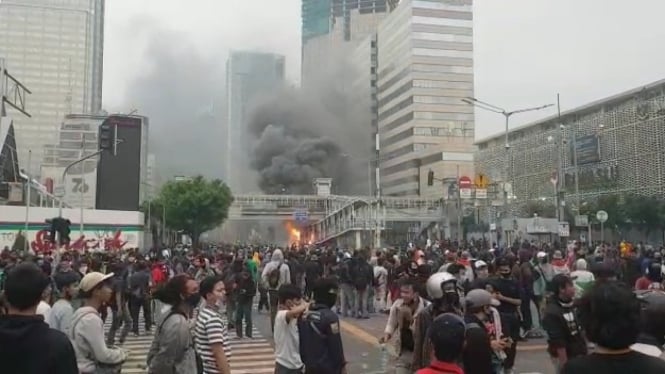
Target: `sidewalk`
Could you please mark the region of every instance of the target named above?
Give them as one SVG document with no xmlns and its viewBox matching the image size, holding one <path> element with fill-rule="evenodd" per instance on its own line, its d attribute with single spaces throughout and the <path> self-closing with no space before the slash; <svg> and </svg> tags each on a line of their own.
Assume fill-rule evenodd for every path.
<svg viewBox="0 0 665 374">
<path fill-rule="evenodd" d="M 378 340 L 383 334 L 388 316 L 383 314 L 373 314 L 370 319 L 359 319 L 347 317 L 346 318 L 340 317 L 340 327 L 345 333 L 350 334 L 359 339 L 375 346 L 379 346 Z M 537 339 L 529 339 L 523 342 L 518 342 L 517 351 L 544 351 L 547 347 L 545 338 L 539 338 Z M 392 349 L 388 350 L 392 353 Z"/>
</svg>

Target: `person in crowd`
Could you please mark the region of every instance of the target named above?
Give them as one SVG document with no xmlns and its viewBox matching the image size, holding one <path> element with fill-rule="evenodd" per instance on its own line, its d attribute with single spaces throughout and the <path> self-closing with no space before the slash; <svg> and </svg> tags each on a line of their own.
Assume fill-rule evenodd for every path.
<svg viewBox="0 0 665 374">
<path fill-rule="evenodd" d="M 153 374 L 197 374 L 196 360 L 189 320 L 193 306 L 197 305 L 200 300 L 198 284 L 187 275 L 183 274 L 172 278 L 155 291 L 154 298 L 171 307 L 167 315 L 159 322 L 155 336 L 147 356 L 148 373 Z"/>
<path fill-rule="evenodd" d="M 352 268 L 354 265 L 355 261 L 348 252 L 344 252 L 337 268 L 337 274 L 340 284 L 340 292 L 339 299 L 340 306 L 339 311 L 343 317 L 347 317 L 353 315 L 354 294 L 355 290 L 354 289 L 352 273 Z"/>
<path fill-rule="evenodd" d="M 384 266 L 385 262 L 385 258 L 379 256 L 376 260 L 377 264 L 374 268 L 375 298 L 376 302 L 376 308 L 379 312 L 384 313 L 387 309 L 386 303 L 387 291 L 388 271 Z"/>
<path fill-rule="evenodd" d="M 578 310 L 582 327 L 589 341 L 595 343 L 596 347 L 590 355 L 575 357 L 566 362 L 561 370 L 561 374 L 588 374 L 592 373 L 613 374 L 656 374 L 665 373 L 665 361 L 629 349 L 637 340 L 639 334 L 640 310 L 640 303 L 637 297 L 629 287 L 622 283 L 609 281 L 597 283 L 583 295 L 579 302 Z"/>
<path fill-rule="evenodd" d="M 313 287 L 313 293 L 314 303 L 309 305 L 307 312 L 300 320 L 298 325 L 300 352 L 301 358 L 305 366 L 305 374 L 347 374 L 346 368 L 347 362 L 345 358 L 339 325 L 339 317 L 330 309 L 336 304 L 338 286 L 333 278 L 320 278 Z"/>
<path fill-rule="evenodd" d="M 654 357 L 657 357 L 665 360 L 665 355 L 662 350 L 665 345 L 665 293 L 659 290 L 640 295 L 642 302 L 642 307 L 640 319 L 640 331 L 636 343 L 631 346 L 632 350 Z"/>
<path fill-rule="evenodd" d="M 357 319 L 369 319 L 368 300 L 368 292 L 373 286 L 374 274 L 372 266 L 368 263 L 368 254 L 365 250 L 356 252 L 356 256 L 354 264 L 352 268 L 351 274 L 355 291 L 354 308 L 353 313 Z"/>
<path fill-rule="evenodd" d="M 4 285 L 4 294 L 7 304 L 7 314 L 0 316 L 0 371 L 4 373 L 57 374 L 78 374 L 79 370 L 77 366 L 75 353 L 71 343 L 65 334 L 55 329 L 50 329 L 41 316 L 36 314 L 36 309 L 49 282 L 48 278 L 36 264 L 27 262 L 17 265 L 6 274 Z"/>
<path fill-rule="evenodd" d="M 489 280 L 489 269 L 488 265 L 485 261 L 481 260 L 477 260 L 473 265 L 475 270 L 475 274 L 474 281 L 470 282 L 466 290 L 467 292 L 473 289 L 484 289 Z"/>
<path fill-rule="evenodd" d="M 312 295 L 314 286 L 323 274 L 323 267 L 316 254 L 313 254 L 305 263 L 304 267 L 305 269 L 305 297 L 308 299 L 312 298 Z"/>
<path fill-rule="evenodd" d="M 37 314 L 43 316 L 44 320 L 48 323 L 51 310 L 51 306 L 49 302 L 52 292 L 52 287 L 50 283 L 44 290 L 39 304 L 36 311 Z"/>
<path fill-rule="evenodd" d="M 252 338 L 252 331 L 253 327 L 252 322 L 252 306 L 254 297 L 256 293 L 256 285 L 250 271 L 245 267 L 236 277 L 235 299 L 236 301 L 235 325 L 237 338 L 243 339 L 243 319 L 245 322 L 244 336 L 250 339 Z"/>
<path fill-rule="evenodd" d="M 592 272 L 587 270 L 587 260 L 581 258 L 576 261 L 575 266 L 575 270 L 569 275 L 572 280 L 575 288 L 575 298 L 578 299 L 594 284 L 595 278 Z"/>
<path fill-rule="evenodd" d="M 500 313 L 503 331 L 510 343 L 506 351 L 507 356 L 504 362 L 504 370 L 506 374 L 512 373 L 512 369 L 515 363 L 517 342 L 520 338 L 520 326 L 519 309 L 522 299 L 519 285 L 512 275 L 513 264 L 510 258 L 504 256 L 497 259 L 496 264 L 498 277 L 493 279 L 491 283 L 496 298 L 501 303 L 497 308 Z"/>
<path fill-rule="evenodd" d="M 545 301 L 549 291 L 551 281 L 554 275 L 551 264 L 549 264 L 546 252 L 540 252 L 536 253 L 536 258 L 534 264 L 534 274 L 533 291 L 534 299 L 538 313 L 539 321 L 542 321 L 542 317 L 544 313 L 544 309 L 546 304 Z"/>
<path fill-rule="evenodd" d="M 414 347 L 412 370 L 418 370 L 428 366 L 432 355 L 432 348 L 431 343 L 428 338 L 427 332 L 432 325 L 432 321 L 439 315 L 445 313 L 453 313 L 462 316 L 462 308 L 461 308 L 456 278 L 452 274 L 445 272 L 437 272 L 429 277 L 425 286 L 428 295 L 432 303 L 415 316 L 413 325 Z"/>
<path fill-rule="evenodd" d="M 464 318 L 467 328 L 466 339 L 463 357 L 463 365 L 466 373 L 472 374 L 479 373 L 499 374 L 501 371 L 500 365 L 505 357 L 504 349 L 508 346 L 508 339 L 500 337 L 500 326 L 497 331 L 497 324 L 500 325 L 500 320 L 497 321 L 491 308 L 501 304 L 489 292 L 484 289 L 473 289 L 467 293 L 465 300 L 466 304 L 466 314 Z"/>
<path fill-rule="evenodd" d="M 551 263 L 552 267 L 553 275 L 562 274 L 570 274 L 570 270 L 567 262 L 560 250 L 556 250 L 553 254 Z"/>
<path fill-rule="evenodd" d="M 662 289 L 663 276 L 661 264 L 653 262 L 649 264 L 646 270 L 646 273 L 635 282 L 635 290 L 639 291 L 654 290 L 658 290 Z"/>
<path fill-rule="evenodd" d="M 276 313 L 274 329 L 275 351 L 275 374 L 301 374 L 303 370 L 304 366 L 300 353 L 300 341 L 297 320 L 308 310 L 309 304 L 303 301 L 300 288 L 291 284 L 286 284 L 281 286 L 278 292 L 280 310 Z"/>
<path fill-rule="evenodd" d="M 268 292 L 271 320 L 271 328 L 274 332 L 275 315 L 276 317 L 278 306 L 278 291 L 281 286 L 291 283 L 291 278 L 290 271 L 284 260 L 283 252 L 279 249 L 275 249 L 272 254 L 270 262 L 265 266 L 262 275 L 262 282 L 268 290 Z"/>
<path fill-rule="evenodd" d="M 428 301 L 420 296 L 416 288 L 415 281 L 409 278 L 400 279 L 400 297 L 394 301 L 390 309 L 388 320 L 385 327 L 384 334 L 378 341 L 383 344 L 395 337 L 395 348 L 397 356 L 395 362 L 396 374 L 409 374 L 413 373 L 412 366 L 413 361 L 414 343 L 413 331 L 411 329 L 414 317 L 425 309 L 429 305 Z"/>
<path fill-rule="evenodd" d="M 78 368 L 82 374 L 93 374 L 102 370 L 119 373 L 123 362 L 127 359 L 129 352 L 120 348 L 112 348 L 107 346 L 104 339 L 103 322 L 99 313 L 101 306 L 108 302 L 112 295 L 111 283 L 112 273 L 106 275 L 98 272 L 90 272 L 83 277 L 79 285 L 79 296 L 84 299 L 83 306 L 75 311 L 73 318 L 70 336 L 76 353 Z"/>
<path fill-rule="evenodd" d="M 557 373 L 559 373 L 562 367 L 569 359 L 577 356 L 586 355 L 587 351 L 587 347 L 574 305 L 574 298 L 576 294 L 576 288 L 572 279 L 564 274 L 558 274 L 552 280 L 551 284 L 552 296 L 548 299 L 543 319 L 543 327 L 547 334 L 548 352 L 553 363 Z"/>
<path fill-rule="evenodd" d="M 465 341 L 466 327 L 463 319 L 456 314 L 450 313 L 445 313 L 436 317 L 432 322 L 431 327 L 428 332 L 428 339 L 432 345 L 432 355 L 429 367 L 418 370 L 415 374 L 464 374 L 465 372 L 457 363 L 460 359 L 463 353 Z"/>
<path fill-rule="evenodd" d="M 231 347 L 229 343 L 228 332 L 220 311 L 220 304 L 224 301 L 225 295 L 225 284 L 221 276 L 213 275 L 202 280 L 199 286 L 199 293 L 204 302 L 198 312 L 195 327 L 194 337 L 196 353 L 201 357 L 204 374 L 230 374 Z"/>
<path fill-rule="evenodd" d="M 151 279 L 150 270 L 144 261 L 139 261 L 134 272 L 127 278 L 129 289 L 128 302 L 128 306 L 132 321 L 132 331 L 135 336 L 139 336 L 139 318 L 141 309 L 143 309 L 143 315 L 145 323 L 145 332 L 148 336 L 151 331 L 152 320 L 151 307 L 149 290 L 151 285 Z"/>
<path fill-rule="evenodd" d="M 56 284 L 57 293 L 60 297 L 54 304 L 48 316 L 46 321 L 51 328 L 58 330 L 66 334 L 70 331 L 74 310 L 72 304 L 72 300 L 77 296 L 78 290 L 79 278 L 75 273 L 71 272 L 58 277 Z"/>
<path fill-rule="evenodd" d="M 125 292 L 126 288 L 126 280 L 123 276 L 123 269 L 121 263 L 115 263 L 110 266 L 111 270 L 114 275 L 111 279 L 111 284 L 112 294 L 107 304 L 110 308 L 113 315 L 110 328 L 107 335 L 107 346 L 113 346 L 118 329 L 122 326 L 122 330 L 119 339 L 119 343 L 123 344 L 131 328 L 132 321 L 131 320 L 128 305 L 128 293 Z"/>
</svg>

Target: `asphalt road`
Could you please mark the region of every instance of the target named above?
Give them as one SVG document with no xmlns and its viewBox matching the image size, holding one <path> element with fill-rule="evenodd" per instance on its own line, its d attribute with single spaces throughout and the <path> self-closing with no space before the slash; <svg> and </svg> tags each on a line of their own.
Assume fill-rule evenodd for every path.
<svg viewBox="0 0 665 374">
<path fill-rule="evenodd" d="M 381 347 L 378 343 L 378 338 L 382 333 L 387 317 L 383 315 L 375 315 L 370 319 L 366 320 L 350 319 L 343 319 L 340 325 L 345 354 L 349 365 L 349 374 L 384 374 L 391 373 L 390 368 L 392 364 L 391 356 L 388 349 Z M 518 354 L 514 373 L 521 374 L 555 374 L 545 349 L 544 340 L 540 339 L 528 341 L 518 346 Z M 269 319 L 267 313 L 259 314 L 254 312 L 254 328 L 269 341 L 271 336 Z"/>
</svg>

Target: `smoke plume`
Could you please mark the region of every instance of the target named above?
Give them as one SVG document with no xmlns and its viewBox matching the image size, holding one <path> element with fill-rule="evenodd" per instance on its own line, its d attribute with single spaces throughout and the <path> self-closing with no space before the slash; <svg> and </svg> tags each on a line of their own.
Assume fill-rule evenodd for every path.
<svg viewBox="0 0 665 374">
<path fill-rule="evenodd" d="M 337 194 L 355 194 L 366 193 L 368 184 L 368 165 L 371 146 L 369 106 L 368 101 L 352 93 L 348 77 L 338 73 L 308 89 L 287 87 L 259 101 L 250 115 L 248 127 L 250 134 L 256 141 L 252 150 L 251 167 L 258 172 L 258 186 L 266 193 L 308 194 L 313 192 L 313 179 L 318 178 L 333 178 L 333 192 Z"/>
</svg>

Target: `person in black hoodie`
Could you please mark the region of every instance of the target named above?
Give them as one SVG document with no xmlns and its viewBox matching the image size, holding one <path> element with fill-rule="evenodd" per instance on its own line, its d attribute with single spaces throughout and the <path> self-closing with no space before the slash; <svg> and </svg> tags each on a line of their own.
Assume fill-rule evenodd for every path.
<svg viewBox="0 0 665 374">
<path fill-rule="evenodd" d="M 73 347 L 68 337 L 62 332 L 49 328 L 42 316 L 36 314 L 36 309 L 41 299 L 42 293 L 49 283 L 48 278 L 35 263 L 26 262 L 18 265 L 11 270 L 7 276 L 5 284 L 5 295 L 8 306 L 8 314 L 0 316 L 0 362 L 2 362 L 2 372 L 28 374 L 78 374 L 79 372 Z M 37 352 L 41 355 L 39 360 L 34 359 Z"/>
<path fill-rule="evenodd" d="M 253 299 L 256 293 L 256 285 L 248 269 L 246 268 L 236 275 L 236 289 L 234 290 L 236 302 L 235 325 L 237 337 L 242 339 L 243 335 L 242 327 L 244 318 L 246 324 L 245 331 L 245 337 L 252 339 L 252 309 Z"/>
</svg>

